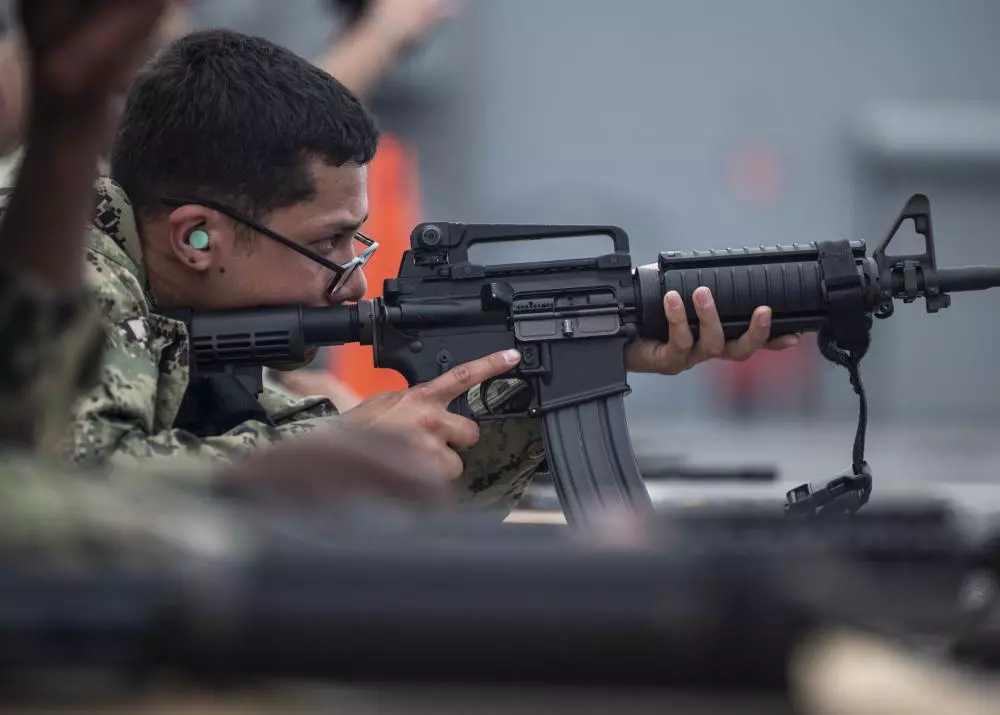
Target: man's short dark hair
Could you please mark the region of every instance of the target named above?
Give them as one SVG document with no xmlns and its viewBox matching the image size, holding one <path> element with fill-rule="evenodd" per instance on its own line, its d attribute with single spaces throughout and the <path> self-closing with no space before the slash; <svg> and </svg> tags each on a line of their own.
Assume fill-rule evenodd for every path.
<svg viewBox="0 0 1000 715">
<path fill-rule="evenodd" d="M 169 45 L 140 72 L 130 90 L 111 154 L 111 177 L 122 186 L 139 212 L 146 213 L 158 209 L 161 195 L 226 202 L 258 218 L 278 209 L 308 200 L 316 193 L 309 165 L 317 159 L 334 166 L 370 163 L 378 146 L 379 133 L 371 116 L 346 86 L 296 54 L 267 40 L 225 30 L 211 30 L 192 33 Z"/>
</svg>

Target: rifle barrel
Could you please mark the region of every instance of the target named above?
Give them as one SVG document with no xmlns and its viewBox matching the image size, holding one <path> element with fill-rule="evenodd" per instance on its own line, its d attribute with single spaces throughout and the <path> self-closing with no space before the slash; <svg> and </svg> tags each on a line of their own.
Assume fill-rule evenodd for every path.
<svg viewBox="0 0 1000 715">
<path fill-rule="evenodd" d="M 1000 287 L 1000 267 L 986 266 L 965 266 L 967 267 L 935 269 L 933 273 L 937 280 L 937 286 L 941 293 L 978 291 L 996 287 Z M 906 277 L 903 270 L 898 267 L 894 267 L 890 275 L 893 296 L 898 299 L 911 293 L 915 287 L 918 294 L 923 294 L 927 286 L 926 277 L 920 269 L 916 270 L 913 275 L 914 285 L 907 287 L 906 282 Z"/>
<path fill-rule="evenodd" d="M 977 291 L 996 287 L 1000 287 L 1000 267 L 986 266 L 969 266 L 969 267 L 938 269 L 939 286 L 943 292 Z"/>
</svg>

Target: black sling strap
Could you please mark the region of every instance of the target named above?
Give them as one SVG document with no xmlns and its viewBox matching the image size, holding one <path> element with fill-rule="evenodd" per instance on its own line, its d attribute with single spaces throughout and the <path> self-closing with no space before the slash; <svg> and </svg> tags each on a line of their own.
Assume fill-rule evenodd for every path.
<svg viewBox="0 0 1000 715">
<path fill-rule="evenodd" d="M 242 423 L 253 420 L 274 426 L 267 412 L 257 399 L 235 375 L 223 373 L 195 377 L 189 384 L 173 426 L 201 437 L 217 436 L 225 433 Z"/>
<path fill-rule="evenodd" d="M 229 372 L 200 374 L 193 354 L 190 358 L 190 380 L 173 426 L 202 438 L 221 435 L 248 421 L 257 421 L 270 426 L 275 426 L 257 397 L 262 387 L 262 368 L 255 368 L 243 374 L 244 381 L 237 375 Z M 161 308 L 155 312 L 166 318 L 184 323 L 190 329 L 193 312 L 190 308 Z M 248 382 L 256 387 L 254 391 L 248 386 Z"/>
<path fill-rule="evenodd" d="M 848 242 L 844 241 L 818 242 L 818 258 L 827 292 L 829 319 L 817 336 L 819 349 L 824 358 L 847 369 L 853 389 L 859 398 L 859 415 L 852 456 L 852 466 L 818 490 L 807 484 L 792 490 L 786 495 L 786 513 L 796 515 L 854 513 L 868 501 L 872 487 L 871 472 L 864 456 L 867 424 L 867 401 L 860 373 L 860 362 L 868 350 L 870 343 L 871 318 L 865 310 L 865 281 L 859 273 Z"/>
</svg>

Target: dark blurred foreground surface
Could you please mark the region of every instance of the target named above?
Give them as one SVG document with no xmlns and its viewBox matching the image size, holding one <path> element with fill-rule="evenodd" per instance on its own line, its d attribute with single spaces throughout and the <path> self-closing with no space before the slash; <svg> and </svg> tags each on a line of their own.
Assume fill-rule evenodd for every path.
<svg viewBox="0 0 1000 715">
<path fill-rule="evenodd" d="M 583 534 L 563 527 L 510 525 L 489 527 L 451 518 L 418 525 L 402 515 L 372 508 L 352 526 L 341 514 L 264 514 L 227 506 L 163 503 L 154 519 L 119 519 L 114 530 L 92 530 L 72 553 L 26 535 L 4 551 L 0 574 L 0 694 L 11 712 L 62 706 L 81 712 L 339 712 L 651 712 L 677 706 L 688 712 L 840 712 L 811 702 L 832 697 L 864 713 L 864 698 L 899 700 L 941 682 L 971 683 L 945 712 L 975 712 L 962 704 L 987 692 L 970 674 L 952 674 L 956 661 L 993 668 L 1000 662 L 995 627 L 998 551 L 985 532 L 934 502 L 882 500 L 848 522 L 786 519 L 772 509 L 666 509 L 653 524 L 611 520 L 595 533 Z M 857 691 L 844 686 L 844 678 L 872 677 L 880 666 L 886 672 Z"/>
</svg>

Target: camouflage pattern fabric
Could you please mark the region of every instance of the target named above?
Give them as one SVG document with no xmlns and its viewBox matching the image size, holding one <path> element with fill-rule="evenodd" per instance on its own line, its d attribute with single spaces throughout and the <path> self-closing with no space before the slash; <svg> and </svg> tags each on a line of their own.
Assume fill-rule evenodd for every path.
<svg viewBox="0 0 1000 715">
<path fill-rule="evenodd" d="M 86 394 L 75 409 L 64 452 L 74 464 L 83 466 L 128 465 L 183 456 L 214 461 L 229 461 L 287 437 L 312 432 L 338 417 L 332 402 L 323 397 L 295 398 L 270 388 L 259 398 L 276 427 L 250 420 L 221 436 L 200 438 L 173 426 L 188 383 L 189 342 L 185 324 L 154 314 L 153 301 L 148 291 L 140 238 L 131 204 L 121 188 L 108 178 L 97 181 L 97 207 L 86 238 L 87 283 L 106 320 L 107 336 L 99 386 Z M 537 420 L 511 419 L 482 425 L 480 443 L 463 454 L 467 470 L 456 484 L 458 501 L 511 509 L 545 456 L 540 424 Z"/>
<path fill-rule="evenodd" d="M 99 312 L 85 295 L 72 299 L 61 298 L 39 281 L 13 271 L 10 266 L 0 266 L 0 443 L 6 448 L 18 448 L 42 455 L 55 455 L 59 438 L 65 430 L 74 398 L 98 383 L 103 331 Z M 4 208 L 10 191 L 0 194 L 0 212 Z"/>
<path fill-rule="evenodd" d="M 171 539 L 191 530 L 193 520 L 185 520 L 184 513 L 190 510 L 217 508 L 225 503 L 212 497 L 214 481 L 207 462 L 170 467 L 164 464 L 119 469 L 89 470 L 71 467 L 60 460 L 47 460 L 25 451 L 4 448 L 0 455 L 0 558 L 11 558 L 22 564 L 34 559 L 43 560 L 46 567 L 79 566 L 98 557 L 112 560 L 134 559 L 136 563 L 153 563 L 152 549 L 163 549 Z"/>
<path fill-rule="evenodd" d="M 80 395 L 99 387 L 106 334 L 101 312 L 86 291 L 72 297 L 59 296 L 42 281 L 0 263 L 0 495 L 0 550 L 24 556 L 23 546 L 68 556 L 73 548 L 85 553 L 94 547 L 94 534 L 119 535 L 111 527 L 140 500 L 156 497 L 156 503 L 187 496 L 205 497 L 216 483 L 212 463 L 191 461 L 140 469 L 90 472 L 64 464 L 59 449 L 69 424 L 73 404 Z M 159 513 L 148 500 L 144 510 L 131 509 L 134 518 Z M 13 190 L 0 189 L 0 221 Z"/>
</svg>

